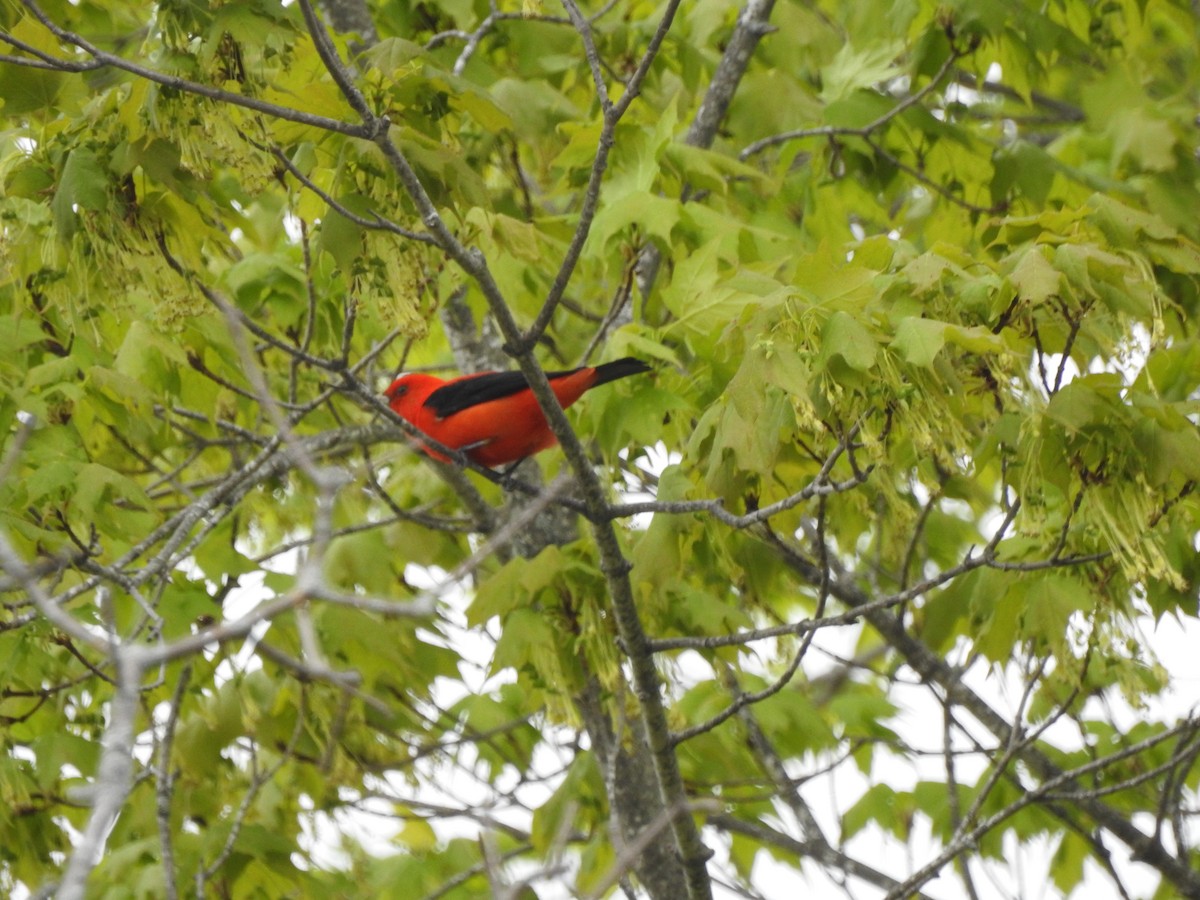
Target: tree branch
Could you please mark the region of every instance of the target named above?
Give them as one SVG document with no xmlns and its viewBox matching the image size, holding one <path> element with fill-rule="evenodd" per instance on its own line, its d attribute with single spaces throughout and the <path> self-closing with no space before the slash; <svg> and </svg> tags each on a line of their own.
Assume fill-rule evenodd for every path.
<svg viewBox="0 0 1200 900">
<path fill-rule="evenodd" d="M 62 72 L 74 72 L 109 67 L 120 70 L 173 89 L 262 113 L 269 116 L 331 132 L 357 137 L 370 138 L 369 133 L 361 126 L 351 125 L 341 120 L 313 114 L 224 90 L 157 71 L 129 61 L 100 49 L 79 35 L 60 27 L 32 0 L 22 0 L 27 9 L 58 39 L 81 49 L 93 59 L 94 63 L 84 66 L 51 57 L 44 58 Z M 0 32 L 0 40 L 12 43 L 12 36 Z"/>
</svg>

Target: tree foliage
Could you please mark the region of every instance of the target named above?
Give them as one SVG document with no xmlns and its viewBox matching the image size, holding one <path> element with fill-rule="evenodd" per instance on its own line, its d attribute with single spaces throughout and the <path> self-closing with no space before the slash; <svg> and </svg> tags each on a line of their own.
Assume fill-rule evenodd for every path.
<svg viewBox="0 0 1200 900">
<path fill-rule="evenodd" d="M 0 5 L 0 435 L 1 651 L 0 880 L 5 890 L 97 896 L 599 896 L 707 897 L 724 886 L 770 892 L 771 879 L 846 882 L 854 896 L 985 895 L 993 879 L 1020 894 L 1018 858 L 1028 849 L 1061 894 L 1098 882 L 1121 895 L 1200 896 L 1194 829 L 1199 723 L 1163 704 L 1180 687 L 1153 650 L 1156 623 L 1197 624 L 1200 467 L 1200 177 L 1195 126 L 1200 47 L 1195 10 L 1186 2 L 714 0 L 361 2 L 5 0 Z M 562 446 L 502 479 L 463 460 L 437 465 L 416 452 L 378 392 L 399 370 L 519 367 L 547 402 L 543 371 L 626 355 L 651 361 L 656 372 L 590 393 L 570 414 L 545 406 Z"/>
</svg>

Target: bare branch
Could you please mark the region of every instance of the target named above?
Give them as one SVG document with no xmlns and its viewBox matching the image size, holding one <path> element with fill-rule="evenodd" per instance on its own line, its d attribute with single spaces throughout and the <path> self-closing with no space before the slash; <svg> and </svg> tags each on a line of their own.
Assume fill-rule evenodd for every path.
<svg viewBox="0 0 1200 900">
<path fill-rule="evenodd" d="M 685 142 L 692 146 L 706 148 L 711 146 L 759 43 L 763 37 L 775 30 L 769 23 L 775 0 L 747 0 L 738 17 L 736 25 L 700 107 L 689 128 Z"/>
<path fill-rule="evenodd" d="M 88 790 L 92 809 L 82 835 L 73 848 L 56 895 L 61 900 L 82 900 L 86 897 L 88 876 L 98 861 L 105 837 L 125 803 L 132 781 L 134 743 L 140 684 L 144 669 L 132 647 L 112 647 L 112 656 L 117 683 L 109 705 L 109 720 L 104 732 L 103 744 L 95 780 Z"/>
</svg>

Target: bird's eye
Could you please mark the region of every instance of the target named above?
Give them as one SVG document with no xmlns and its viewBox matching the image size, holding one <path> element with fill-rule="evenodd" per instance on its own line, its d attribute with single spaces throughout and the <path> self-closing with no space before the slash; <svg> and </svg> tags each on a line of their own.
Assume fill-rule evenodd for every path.
<svg viewBox="0 0 1200 900">
<path fill-rule="evenodd" d="M 395 399 L 406 394 L 408 390 L 408 386 L 402 384 L 393 386 L 388 393 L 390 398 Z"/>
</svg>

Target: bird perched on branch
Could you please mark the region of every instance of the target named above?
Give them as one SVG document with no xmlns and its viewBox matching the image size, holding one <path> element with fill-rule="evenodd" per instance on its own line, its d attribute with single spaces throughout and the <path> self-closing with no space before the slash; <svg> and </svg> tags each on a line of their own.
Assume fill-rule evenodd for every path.
<svg viewBox="0 0 1200 900">
<path fill-rule="evenodd" d="M 486 372 L 445 380 L 429 374 L 413 373 L 399 377 L 385 392 L 391 409 L 419 430 L 448 448 L 460 450 L 476 463 L 489 467 L 515 462 L 555 445 L 556 439 L 522 372 Z M 597 366 L 545 373 L 554 393 L 564 410 L 592 387 L 651 370 L 649 365 L 630 356 Z M 424 446 L 421 450 L 437 460 L 447 461 L 444 455 Z"/>
</svg>

